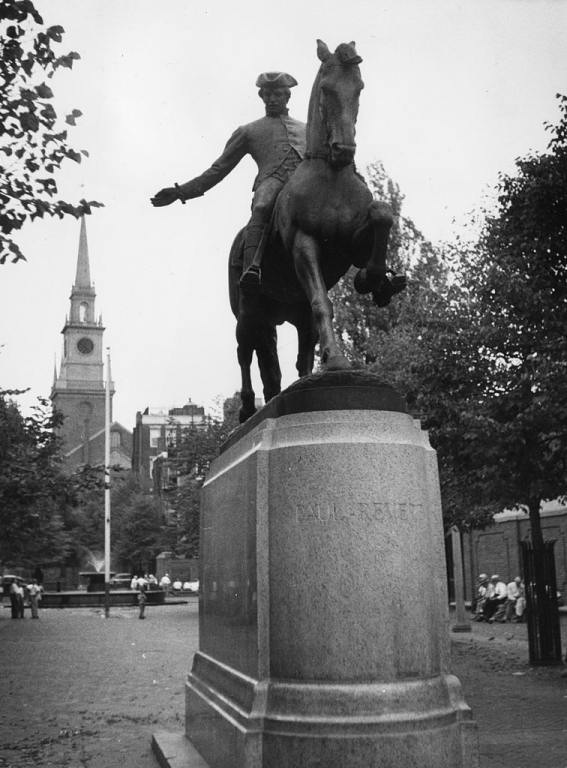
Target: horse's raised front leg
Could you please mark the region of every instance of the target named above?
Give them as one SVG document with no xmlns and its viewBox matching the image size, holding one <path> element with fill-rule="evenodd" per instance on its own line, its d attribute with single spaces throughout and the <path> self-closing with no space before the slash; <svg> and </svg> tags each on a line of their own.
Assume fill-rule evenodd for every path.
<svg viewBox="0 0 567 768">
<path fill-rule="evenodd" d="M 404 275 L 394 275 L 389 279 L 386 261 L 389 234 L 393 223 L 393 217 L 390 207 L 384 203 L 375 201 L 369 206 L 367 226 L 372 232 L 372 245 L 370 251 L 370 256 L 365 267 L 359 270 L 354 279 L 354 287 L 360 293 L 372 293 L 374 302 L 379 306 L 386 306 L 394 295 L 406 287 L 406 279 Z M 361 232 L 358 236 L 362 240 L 365 233 Z"/>
<path fill-rule="evenodd" d="M 325 368 L 329 370 L 338 370 L 350 368 L 350 363 L 340 352 L 332 326 L 333 310 L 323 278 L 319 262 L 319 256 L 320 246 L 314 238 L 298 230 L 294 240 L 293 253 L 296 273 L 310 303 L 313 319 L 320 343 L 321 360 Z"/>
</svg>

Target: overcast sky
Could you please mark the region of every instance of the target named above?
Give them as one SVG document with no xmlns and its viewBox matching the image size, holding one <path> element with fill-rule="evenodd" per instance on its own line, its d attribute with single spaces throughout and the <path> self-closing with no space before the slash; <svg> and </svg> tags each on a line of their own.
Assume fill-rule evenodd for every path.
<svg viewBox="0 0 567 768">
<path fill-rule="evenodd" d="M 36 0 L 47 24 L 60 24 L 66 29 L 61 51 L 77 50 L 82 56 L 71 71 L 61 70 L 51 82 L 59 114 L 78 107 L 84 114 L 70 134 L 73 147 L 87 149 L 91 156 L 79 166 L 70 161 L 57 178 L 61 196 L 69 200 L 98 199 L 106 205 L 86 220 L 92 274 L 97 293 L 97 311 L 103 315 L 115 384 L 114 417 L 131 430 L 137 411 L 149 406 L 180 406 L 189 399 L 208 406 L 216 396 L 228 396 L 240 387 L 232 317 L 227 300 L 226 260 L 232 238 L 248 217 L 255 163 L 247 157 L 228 178 L 199 199 L 157 210 L 148 201 L 158 189 L 200 174 L 218 156 L 233 129 L 264 114 L 254 83 L 260 71 L 284 69 L 300 82 L 292 92 L 290 114 L 305 120 L 311 86 L 318 68 L 315 39 L 322 38 L 331 48 L 355 39 L 365 83 L 357 126 L 357 164 L 360 169 L 379 158 L 405 195 L 405 212 L 432 241 L 450 239 L 497 179 L 498 171 L 512 171 L 515 157 L 545 149 L 548 139 L 542 123 L 558 119 L 555 93 L 567 91 L 567 0 L 369 0 L 270 3 L 224 0 Z M 60 359 L 63 326 L 77 259 L 79 222 L 68 219 L 29 224 L 18 239 L 29 261 L 0 269 L 0 388 L 31 387 L 22 404 L 50 392 L 55 358 Z M 294 331 L 280 332 L 285 387 L 293 381 L 296 348 Z"/>
</svg>

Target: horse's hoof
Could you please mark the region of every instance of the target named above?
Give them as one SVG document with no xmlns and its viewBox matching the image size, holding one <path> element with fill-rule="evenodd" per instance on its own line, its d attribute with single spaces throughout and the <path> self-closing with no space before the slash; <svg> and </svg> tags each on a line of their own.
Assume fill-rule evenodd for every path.
<svg viewBox="0 0 567 768">
<path fill-rule="evenodd" d="M 340 354 L 328 356 L 324 363 L 324 368 L 328 371 L 348 370 L 352 368 L 351 364 L 348 359 L 344 356 Z"/>
<path fill-rule="evenodd" d="M 251 265 L 242 275 L 239 282 L 240 288 L 243 294 L 248 297 L 257 295 L 260 293 L 261 281 L 261 275 L 260 270 L 256 265 Z"/>
<path fill-rule="evenodd" d="M 354 278 L 353 284 L 355 289 L 358 293 L 363 294 L 369 293 L 372 289 L 368 276 L 366 268 L 361 268 L 356 274 Z"/>
<path fill-rule="evenodd" d="M 379 307 L 386 307 L 390 302 L 392 297 L 403 290 L 407 287 L 407 280 L 405 275 L 394 275 L 391 279 L 386 278 L 380 287 L 372 292 L 372 297 L 375 304 Z"/>
<path fill-rule="evenodd" d="M 242 407 L 239 411 L 239 423 L 242 424 L 250 418 L 256 412 L 256 408 L 251 409 Z"/>
</svg>

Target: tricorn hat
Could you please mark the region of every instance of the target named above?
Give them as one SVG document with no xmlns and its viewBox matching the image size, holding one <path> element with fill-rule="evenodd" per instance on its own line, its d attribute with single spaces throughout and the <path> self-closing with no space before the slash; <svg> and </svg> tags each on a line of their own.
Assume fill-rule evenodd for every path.
<svg viewBox="0 0 567 768">
<path fill-rule="evenodd" d="M 285 87 L 290 88 L 295 86 L 298 84 L 295 78 L 284 72 L 263 72 L 258 77 L 256 81 L 256 87 L 261 88 L 278 88 Z"/>
</svg>

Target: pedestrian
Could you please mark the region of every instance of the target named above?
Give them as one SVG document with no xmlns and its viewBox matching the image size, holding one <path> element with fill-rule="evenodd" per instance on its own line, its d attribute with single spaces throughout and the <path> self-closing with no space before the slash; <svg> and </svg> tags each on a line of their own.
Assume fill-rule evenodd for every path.
<svg viewBox="0 0 567 768">
<path fill-rule="evenodd" d="M 13 578 L 10 585 L 10 591 L 9 589 L 11 608 L 11 618 L 15 619 L 19 618 L 19 609 L 18 598 L 19 592 L 16 578 Z"/>
<path fill-rule="evenodd" d="M 17 617 L 23 619 L 24 619 L 25 592 L 23 585 L 16 583 L 16 587 L 17 609 Z"/>
<path fill-rule="evenodd" d="M 145 608 L 147 600 L 146 592 L 146 588 L 145 584 L 141 584 L 139 588 L 138 596 L 139 612 L 139 619 L 145 619 Z"/>
<path fill-rule="evenodd" d="M 38 611 L 39 603 L 41 599 L 42 592 L 42 588 L 39 584 L 37 578 L 32 579 L 32 583 L 27 586 L 28 591 L 30 600 L 31 614 L 31 619 L 38 619 L 39 617 Z"/>
<path fill-rule="evenodd" d="M 166 593 L 166 595 L 169 594 L 169 590 L 171 585 L 171 580 L 168 573 L 165 573 L 161 578 L 159 584 L 160 588 L 164 590 Z"/>
<path fill-rule="evenodd" d="M 137 590 L 138 588 L 138 576 L 136 575 L 134 575 L 131 580 L 130 587 L 131 590 Z"/>
</svg>

